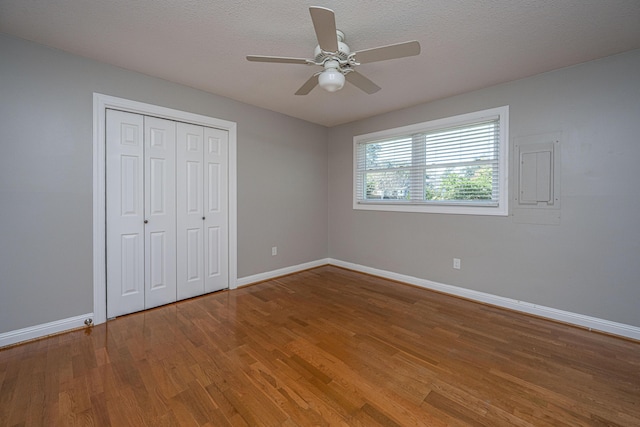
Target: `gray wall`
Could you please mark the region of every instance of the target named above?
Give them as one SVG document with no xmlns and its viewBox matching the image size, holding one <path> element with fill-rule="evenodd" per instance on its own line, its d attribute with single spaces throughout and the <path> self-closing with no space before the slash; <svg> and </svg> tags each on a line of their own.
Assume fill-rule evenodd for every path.
<svg viewBox="0 0 640 427">
<path fill-rule="evenodd" d="M 0 34 L 0 333 L 83 314 L 93 311 L 92 278 L 92 97 L 95 92 L 238 122 L 238 278 L 327 257 L 327 128 L 186 87 L 85 59 Z M 271 257 L 271 246 L 279 247 L 278 257 Z"/>
<path fill-rule="evenodd" d="M 329 253 L 332 258 L 371 267 L 640 327 L 640 200 L 638 196 L 640 149 L 640 50 L 556 71 L 332 128 L 329 133 Z M 561 160 L 561 225 L 536 225 L 515 223 L 513 216 L 502 217 L 357 211 L 352 209 L 352 136 L 489 108 L 510 104 L 510 133 L 512 150 L 514 137 L 562 131 Z M 462 271 L 452 270 L 453 257 L 462 258 Z"/>
</svg>

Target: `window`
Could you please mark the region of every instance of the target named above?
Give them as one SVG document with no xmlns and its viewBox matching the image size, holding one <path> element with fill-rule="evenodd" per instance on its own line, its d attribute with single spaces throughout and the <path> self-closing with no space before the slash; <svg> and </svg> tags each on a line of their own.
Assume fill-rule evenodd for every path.
<svg viewBox="0 0 640 427">
<path fill-rule="evenodd" d="M 354 137 L 354 209 L 487 215 L 508 215 L 507 165 L 508 151 L 508 106 L 492 109 Z"/>
</svg>

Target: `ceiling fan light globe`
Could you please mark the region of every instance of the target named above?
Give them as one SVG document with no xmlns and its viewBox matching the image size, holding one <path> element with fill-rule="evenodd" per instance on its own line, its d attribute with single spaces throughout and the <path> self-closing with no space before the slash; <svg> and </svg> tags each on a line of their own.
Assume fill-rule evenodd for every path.
<svg viewBox="0 0 640 427">
<path fill-rule="evenodd" d="M 318 82 L 320 87 L 329 92 L 335 92 L 339 90 L 344 86 L 345 80 L 345 76 L 339 71 L 335 69 L 331 68 L 322 72 L 318 77 Z"/>
</svg>

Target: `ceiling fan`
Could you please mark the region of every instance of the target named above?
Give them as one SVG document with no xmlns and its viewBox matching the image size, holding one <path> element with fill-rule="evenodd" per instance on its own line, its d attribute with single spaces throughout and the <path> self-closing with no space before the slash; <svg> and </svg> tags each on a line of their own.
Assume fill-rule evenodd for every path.
<svg viewBox="0 0 640 427">
<path fill-rule="evenodd" d="M 314 52 L 314 59 L 250 55 L 246 57 L 248 61 L 261 62 L 297 64 L 321 66 L 323 70 L 312 75 L 297 91 L 295 95 L 306 95 L 317 85 L 330 92 L 334 92 L 342 88 L 346 80 L 368 94 L 377 93 L 381 88 L 359 72 L 355 71 L 355 67 L 361 64 L 400 58 L 417 55 L 420 53 L 420 45 L 418 41 L 412 41 L 352 52 L 344 42 L 346 37 L 343 32 L 336 29 L 335 15 L 332 10 L 321 7 L 309 7 L 310 13 L 318 42 Z"/>
</svg>

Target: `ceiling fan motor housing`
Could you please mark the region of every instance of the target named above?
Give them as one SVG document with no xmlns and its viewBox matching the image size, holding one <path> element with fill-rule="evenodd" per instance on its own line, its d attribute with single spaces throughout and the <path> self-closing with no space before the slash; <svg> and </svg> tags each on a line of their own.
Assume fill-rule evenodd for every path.
<svg viewBox="0 0 640 427">
<path fill-rule="evenodd" d="M 349 46 L 345 42 L 344 44 L 345 37 L 344 33 L 340 30 L 336 30 L 337 35 L 338 47 L 338 51 L 334 53 L 335 52 L 323 52 L 319 45 L 315 47 L 314 54 L 314 58 L 316 63 L 323 63 L 326 59 L 331 58 L 346 61 L 351 53 Z"/>
</svg>

